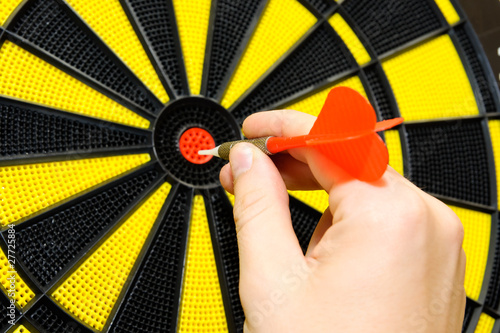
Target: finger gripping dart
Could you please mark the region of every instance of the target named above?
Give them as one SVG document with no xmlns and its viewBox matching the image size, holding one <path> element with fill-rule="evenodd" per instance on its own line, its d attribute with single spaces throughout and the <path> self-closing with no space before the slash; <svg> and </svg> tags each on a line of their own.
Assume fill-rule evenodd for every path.
<svg viewBox="0 0 500 333">
<path fill-rule="evenodd" d="M 377 180 L 383 175 L 389 160 L 387 148 L 377 132 L 386 130 L 402 123 L 404 118 L 396 118 L 377 122 L 375 110 L 363 96 L 353 89 L 346 87 L 337 87 L 330 91 L 318 117 L 308 135 L 289 137 L 266 137 L 228 142 L 209 150 L 199 150 L 198 155 L 213 155 L 227 160 L 232 147 L 238 143 L 243 142 L 251 143 L 268 155 L 274 154 L 286 150 L 301 147 L 310 147 L 319 151 L 352 176 L 360 180 L 369 182 Z"/>
</svg>

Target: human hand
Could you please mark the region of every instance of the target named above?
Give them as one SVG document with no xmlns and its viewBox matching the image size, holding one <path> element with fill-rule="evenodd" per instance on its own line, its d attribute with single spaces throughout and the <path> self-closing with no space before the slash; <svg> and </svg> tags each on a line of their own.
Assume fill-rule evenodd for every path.
<svg viewBox="0 0 500 333">
<path fill-rule="evenodd" d="M 458 218 L 446 205 L 422 191 L 389 167 L 378 182 L 367 183 L 352 179 L 313 149 L 299 148 L 270 158 L 251 145 L 242 143 L 235 146 L 230 152 L 230 163 L 221 170 L 220 179 L 225 189 L 235 195 L 234 212 L 240 257 L 240 296 L 246 319 L 244 329 L 248 332 L 461 332 L 465 303 L 464 279 L 465 271 L 465 254 L 462 248 L 463 228 Z M 302 252 L 292 227 L 289 210 L 287 189 L 307 190 L 324 189 L 329 193 L 329 207 L 324 213 L 312 237 L 306 256 Z M 245 122 L 242 129 L 248 138 L 266 136 L 294 136 L 307 134 L 315 121 L 315 117 L 295 111 L 286 110 L 253 114 Z"/>
</svg>

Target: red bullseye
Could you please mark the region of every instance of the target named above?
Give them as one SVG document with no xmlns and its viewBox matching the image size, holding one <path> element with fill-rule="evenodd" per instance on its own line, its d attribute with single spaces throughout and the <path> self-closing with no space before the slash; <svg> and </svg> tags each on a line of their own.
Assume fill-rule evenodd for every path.
<svg viewBox="0 0 500 333">
<path fill-rule="evenodd" d="M 199 155 L 197 151 L 202 150 L 211 149 L 215 147 L 215 142 L 209 132 L 201 128 L 194 127 L 185 131 L 181 136 L 179 140 L 179 145 L 180 151 L 184 158 L 190 162 L 196 164 L 203 164 L 208 162 L 213 156 L 207 155 Z"/>
</svg>

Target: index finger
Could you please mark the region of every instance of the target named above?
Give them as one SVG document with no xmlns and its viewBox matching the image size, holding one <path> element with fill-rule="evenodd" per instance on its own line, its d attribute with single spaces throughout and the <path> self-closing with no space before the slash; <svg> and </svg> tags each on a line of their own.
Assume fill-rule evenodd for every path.
<svg viewBox="0 0 500 333">
<path fill-rule="evenodd" d="M 293 110 L 279 110 L 256 113 L 248 117 L 243 124 L 243 131 L 245 135 L 250 138 L 268 136 L 275 136 L 288 137 L 304 135 L 308 134 L 317 118 L 312 115 Z M 330 191 L 333 185 L 341 179 L 346 179 L 346 174 L 330 160 L 314 149 L 310 149 L 304 147 L 291 149 L 287 152 L 299 162 L 289 165 L 289 169 L 295 169 L 298 163 L 307 165 L 309 169 L 308 176 L 316 180 L 312 187 L 303 189 L 323 189 Z"/>
<path fill-rule="evenodd" d="M 256 113 L 251 115 L 244 121 L 242 130 L 246 137 L 253 138 L 268 136 L 288 137 L 304 135 L 308 134 L 312 127 L 316 119 L 314 116 L 294 110 L 276 110 Z M 298 148 L 289 151 L 290 154 L 301 162 L 306 162 L 306 150 Z"/>
<path fill-rule="evenodd" d="M 308 134 L 316 119 L 314 116 L 295 110 L 276 110 L 274 111 L 267 111 L 255 113 L 246 118 L 243 124 L 243 131 L 247 137 L 251 138 L 255 137 L 270 136 L 295 136 Z"/>
</svg>

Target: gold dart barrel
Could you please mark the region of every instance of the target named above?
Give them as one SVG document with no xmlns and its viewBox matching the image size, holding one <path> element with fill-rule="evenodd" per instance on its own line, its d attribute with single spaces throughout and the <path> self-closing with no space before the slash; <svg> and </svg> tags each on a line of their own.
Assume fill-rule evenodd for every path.
<svg viewBox="0 0 500 333">
<path fill-rule="evenodd" d="M 236 144 L 241 143 L 251 143 L 267 155 L 271 155 L 267 148 L 267 140 L 272 136 L 267 136 L 269 137 L 264 137 L 253 139 L 240 140 L 227 142 L 224 143 L 219 146 L 209 150 L 200 150 L 197 154 L 204 155 L 211 155 L 219 157 L 225 160 L 229 160 L 229 155 L 230 151 Z"/>
</svg>

